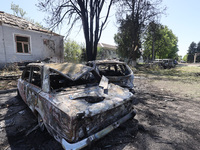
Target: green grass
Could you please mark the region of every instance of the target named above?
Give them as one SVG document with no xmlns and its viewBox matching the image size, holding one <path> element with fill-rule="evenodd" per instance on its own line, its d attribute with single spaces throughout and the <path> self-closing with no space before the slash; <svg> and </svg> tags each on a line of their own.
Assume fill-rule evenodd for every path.
<svg viewBox="0 0 200 150">
<path fill-rule="evenodd" d="M 160 68 L 155 66 L 151 68 L 149 68 L 144 66 L 140 66 L 136 69 L 133 69 L 134 72 L 137 77 L 138 74 L 138 76 L 155 77 L 161 78 L 176 79 L 187 80 L 191 80 L 200 81 L 200 67 L 198 66 L 178 66 L 174 68 L 168 69 L 160 69 Z"/>
</svg>

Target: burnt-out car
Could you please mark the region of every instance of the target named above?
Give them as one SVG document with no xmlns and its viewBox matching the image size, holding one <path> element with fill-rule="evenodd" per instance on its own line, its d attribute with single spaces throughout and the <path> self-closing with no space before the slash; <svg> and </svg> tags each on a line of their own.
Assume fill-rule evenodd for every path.
<svg viewBox="0 0 200 150">
<path fill-rule="evenodd" d="M 64 149 L 80 149 L 106 135 L 121 124 L 134 116 L 135 112 L 132 106 L 132 100 L 133 94 L 127 89 L 114 84 L 109 84 L 107 78 L 103 76 L 101 77 L 96 73 L 95 68 L 80 64 L 65 63 L 59 64 L 53 63 L 55 64 L 31 63 L 33 64 L 28 64 L 23 72 L 22 76 L 18 81 L 18 93 L 32 111 L 38 118 L 38 123 L 42 130 L 46 127 L 48 131 L 57 141 L 61 143 Z"/>
<path fill-rule="evenodd" d="M 133 85 L 134 75 L 132 71 L 128 65 L 124 62 L 119 61 L 115 60 L 97 60 L 95 61 L 90 61 L 86 64 L 89 66 L 97 68 L 96 69 L 96 70 L 100 76 L 106 76 L 109 80 L 109 82 L 116 84 L 123 87 L 128 88 L 133 94 L 134 92 L 134 88 L 133 90 L 134 84 Z"/>
</svg>

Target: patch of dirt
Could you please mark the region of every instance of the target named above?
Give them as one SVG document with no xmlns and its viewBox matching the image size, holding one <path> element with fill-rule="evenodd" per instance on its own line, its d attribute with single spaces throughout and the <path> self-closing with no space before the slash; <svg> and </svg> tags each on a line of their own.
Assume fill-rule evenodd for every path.
<svg viewBox="0 0 200 150">
<path fill-rule="evenodd" d="M 179 81 L 165 79 L 165 81 L 155 78 L 149 78 L 139 77 L 134 80 L 136 94 L 133 103 L 137 113 L 134 119 L 128 121 L 112 132 L 100 140 L 94 143 L 85 149 L 98 150 L 104 149 L 109 150 L 161 150 L 159 149 L 172 150 L 177 149 L 186 150 L 191 149 L 196 150 L 200 150 L 200 113 L 199 92 L 197 92 L 198 86 L 195 82 L 187 83 Z M 1 94 L 0 99 L 0 147 L 3 149 L 9 149 L 13 150 L 18 149 L 22 150 L 29 149 L 37 149 L 41 150 L 46 149 L 56 149 L 54 150 L 62 149 L 61 145 L 57 142 L 46 132 L 41 132 L 38 128 L 30 133 L 31 134 L 25 135 L 37 125 L 37 120 L 23 101 L 16 97 L 16 93 Z M 188 93 L 186 92 L 191 90 L 194 92 Z"/>
<path fill-rule="evenodd" d="M 162 81 L 155 78 L 151 79 L 141 77 L 134 79 L 135 89 L 136 91 L 134 103 L 137 114 L 135 118 L 125 123 L 123 129 L 117 129 L 106 137 L 97 143 L 93 148 L 94 150 L 101 149 L 116 150 L 114 149 L 123 150 L 142 150 L 146 149 L 151 150 L 161 150 L 159 149 L 172 150 L 177 149 L 186 150 L 191 149 L 196 150 L 200 150 L 200 123 L 200 109 L 199 97 L 195 96 L 193 92 L 189 93 L 190 89 L 195 91 L 198 87 L 198 86 L 195 82 L 188 86 L 182 86 L 185 84 L 184 82 L 169 80 Z M 188 97 L 184 96 L 188 94 Z M 171 87 L 176 86 L 173 88 Z"/>
<path fill-rule="evenodd" d="M 136 108 L 138 112 L 136 118 L 144 127 L 147 131 L 146 133 L 140 136 L 139 133 L 137 136 L 140 140 L 137 142 L 143 143 L 136 149 L 181 149 L 185 150 L 190 149 L 194 149 L 198 150 L 200 147 L 200 140 L 199 142 L 200 134 L 200 109 L 199 97 L 196 95 L 198 90 L 199 85 L 195 82 L 185 85 L 185 82 L 166 80 L 168 81 L 145 79 L 135 79 L 136 89 Z"/>
<path fill-rule="evenodd" d="M 41 132 L 39 128 L 36 128 L 36 130 L 32 130 L 37 126 L 37 120 L 36 118 L 26 104 L 20 98 L 16 97 L 16 92 L 12 92 L 14 93 L 1 94 L 0 97 L 0 149 L 3 150 L 29 150 L 27 149 L 34 150 L 47 150 L 45 149 L 54 150 L 58 150 L 62 149 L 62 146 L 49 135 L 47 131 L 43 132 Z"/>
</svg>

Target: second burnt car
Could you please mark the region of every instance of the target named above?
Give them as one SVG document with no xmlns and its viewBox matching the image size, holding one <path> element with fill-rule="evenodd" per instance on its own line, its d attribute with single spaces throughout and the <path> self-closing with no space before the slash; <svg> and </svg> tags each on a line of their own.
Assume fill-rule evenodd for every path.
<svg viewBox="0 0 200 150">
<path fill-rule="evenodd" d="M 60 64 L 54 63 L 50 64 L 38 63 L 32 63 L 27 65 L 21 77 L 18 81 L 17 87 L 18 89 L 18 93 L 36 116 L 38 120 L 39 125 L 42 130 L 46 127 L 48 131 L 57 141 L 61 143 L 64 149 L 80 149 L 106 135 L 121 124 L 129 119 L 134 117 L 135 113 L 132 103 L 133 94 L 127 89 L 114 84 L 109 84 L 107 78 L 103 76 L 101 77 L 96 73 L 95 68 L 80 64 L 64 63 Z"/>
<path fill-rule="evenodd" d="M 134 84 L 133 85 L 134 76 L 133 72 L 130 68 L 125 62 L 123 62 L 115 60 L 96 60 L 94 61 L 89 61 L 87 64 L 88 66 L 95 67 L 96 70 L 100 76 L 106 76 L 109 80 L 109 82 L 116 84 L 122 87 L 128 88 L 132 93 L 135 93 L 134 88 L 133 90 Z"/>
</svg>

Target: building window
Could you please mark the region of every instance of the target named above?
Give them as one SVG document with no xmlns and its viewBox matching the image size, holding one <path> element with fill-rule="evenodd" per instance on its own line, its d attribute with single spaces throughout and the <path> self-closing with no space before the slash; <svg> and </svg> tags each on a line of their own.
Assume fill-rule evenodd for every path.
<svg viewBox="0 0 200 150">
<path fill-rule="evenodd" d="M 19 53 L 30 53 L 30 37 L 24 36 L 15 35 L 16 47 L 16 52 Z"/>
</svg>

